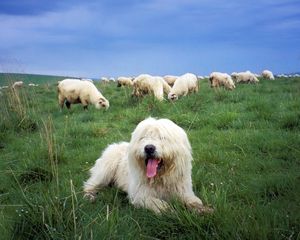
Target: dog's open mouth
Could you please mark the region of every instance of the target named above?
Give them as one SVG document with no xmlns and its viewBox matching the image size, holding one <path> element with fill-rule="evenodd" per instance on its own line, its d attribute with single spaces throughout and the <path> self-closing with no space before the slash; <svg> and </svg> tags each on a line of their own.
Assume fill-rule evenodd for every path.
<svg viewBox="0 0 300 240">
<path fill-rule="evenodd" d="M 155 177 L 158 171 L 161 167 L 163 164 L 163 163 L 162 159 L 156 158 L 148 158 L 145 160 L 146 168 L 146 174 L 148 178 L 152 178 Z"/>
</svg>

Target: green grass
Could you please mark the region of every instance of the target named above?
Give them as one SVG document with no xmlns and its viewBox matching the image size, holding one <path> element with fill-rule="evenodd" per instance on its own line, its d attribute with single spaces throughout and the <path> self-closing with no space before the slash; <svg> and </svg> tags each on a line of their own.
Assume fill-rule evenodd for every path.
<svg viewBox="0 0 300 240">
<path fill-rule="evenodd" d="M 0 73 L 0 86 L 9 85 L 16 81 L 22 81 L 26 84 L 31 83 L 39 84 L 44 83 L 44 84 L 54 82 L 67 78 L 68 77 L 58 76 L 52 76 L 35 74 L 31 74 L 15 73 Z"/>
<path fill-rule="evenodd" d="M 200 93 L 187 96 L 174 103 L 166 101 L 158 102 L 150 96 L 140 100 L 131 98 L 131 90 L 127 88 L 118 88 L 113 84 L 104 85 L 97 83 L 96 85 L 109 100 L 111 106 L 108 111 L 98 111 L 92 106 L 85 112 L 80 105 L 72 106 L 71 110 L 59 110 L 55 83 L 58 79 L 40 76 L 40 86 L 33 88 L 25 87 L 16 93 L 8 89 L 2 92 L 0 110 L 1 117 L 0 122 L 0 225 L 1 239 L 300 239 L 300 221 L 300 79 L 294 78 L 271 81 L 263 80 L 257 85 L 241 84 L 234 91 L 216 90 L 210 89 L 207 81 L 200 81 Z M 194 159 L 192 174 L 194 191 L 204 202 L 213 206 L 216 210 L 212 215 L 202 216 L 187 210 L 179 202 L 173 201 L 175 211 L 160 215 L 156 215 L 146 209 L 136 209 L 129 203 L 126 194 L 113 187 L 104 189 L 99 194 L 95 205 L 83 200 L 82 184 L 88 177 L 88 171 L 108 144 L 120 141 L 129 141 L 131 133 L 139 122 L 149 116 L 170 119 L 186 130 L 192 146 Z"/>
</svg>

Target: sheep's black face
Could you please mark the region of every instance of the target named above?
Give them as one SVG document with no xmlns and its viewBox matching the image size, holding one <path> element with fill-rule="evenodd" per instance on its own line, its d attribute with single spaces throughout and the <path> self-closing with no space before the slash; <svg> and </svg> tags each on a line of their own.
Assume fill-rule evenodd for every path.
<svg viewBox="0 0 300 240">
<path fill-rule="evenodd" d="M 103 108 L 108 109 L 109 105 L 108 101 L 102 98 L 101 97 L 97 103 L 96 108 L 99 108 L 97 109 Z"/>
<path fill-rule="evenodd" d="M 210 80 L 211 88 L 218 87 L 217 81 L 212 78 L 208 79 Z"/>
<path fill-rule="evenodd" d="M 209 80 L 211 87 L 213 87 L 213 77 L 210 77 Z"/>
<path fill-rule="evenodd" d="M 177 100 L 178 98 L 179 97 L 175 94 L 171 94 L 169 97 L 170 100 L 173 101 Z"/>
</svg>

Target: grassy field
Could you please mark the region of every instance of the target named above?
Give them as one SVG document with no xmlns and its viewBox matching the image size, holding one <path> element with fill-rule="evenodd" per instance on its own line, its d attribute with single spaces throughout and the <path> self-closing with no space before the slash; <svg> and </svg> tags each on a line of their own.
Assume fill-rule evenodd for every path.
<svg viewBox="0 0 300 240">
<path fill-rule="evenodd" d="M 127 88 L 117 88 L 115 84 L 102 85 L 98 82 L 96 85 L 110 102 L 109 111 L 99 111 L 92 106 L 85 112 L 80 105 L 73 106 L 69 112 L 65 108 L 61 113 L 57 103 L 56 85 L 53 79 L 46 84 L 47 80 L 41 78 L 41 86 L 33 88 L 25 87 L 16 93 L 10 90 L 2 91 L 0 110 L 1 117 L 0 122 L 0 225 L 1 239 L 300 239 L 300 79 L 292 78 L 273 81 L 262 80 L 258 85 L 238 85 L 235 91 L 216 90 L 210 89 L 207 81 L 200 81 L 200 93 L 187 96 L 174 103 L 166 101 L 158 102 L 150 96 L 140 100 L 131 98 L 131 90 Z M 148 210 L 134 208 L 128 201 L 126 194 L 113 187 L 104 189 L 98 195 L 96 203 L 92 204 L 83 199 L 82 184 L 88 177 L 88 170 L 108 144 L 120 141 L 129 141 L 131 132 L 139 122 L 149 116 L 170 119 L 186 130 L 192 146 L 194 158 L 192 176 L 195 193 L 206 203 L 214 207 L 215 211 L 212 215 L 200 216 L 193 212 L 186 210 L 179 202 L 172 202 L 176 211 L 157 216 Z"/>
<path fill-rule="evenodd" d="M 41 84 L 53 83 L 66 78 L 68 77 L 58 76 L 52 76 L 44 75 L 32 74 L 12 73 L 0 73 L 0 86 L 8 85 L 12 85 L 13 82 L 18 81 L 22 81 L 26 84 L 30 83 Z"/>
</svg>

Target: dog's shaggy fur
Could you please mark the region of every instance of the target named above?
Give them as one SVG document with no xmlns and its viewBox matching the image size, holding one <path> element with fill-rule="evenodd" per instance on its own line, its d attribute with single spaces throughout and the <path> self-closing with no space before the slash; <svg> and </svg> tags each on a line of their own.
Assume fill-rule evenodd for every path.
<svg viewBox="0 0 300 240">
<path fill-rule="evenodd" d="M 132 135 L 130 143 L 124 142 L 110 145 L 104 151 L 102 155 L 96 162 L 90 171 L 91 176 L 84 185 L 85 196 L 94 202 L 98 189 L 113 183 L 119 188 L 128 193 L 130 202 L 137 207 L 145 207 L 158 213 L 169 208 L 168 201 L 172 198 L 176 198 L 183 202 L 187 207 L 195 209 L 200 213 L 212 211 L 209 207 L 204 207 L 202 202 L 194 193 L 192 189 L 192 181 L 191 177 L 192 161 L 191 146 L 184 130 L 168 119 L 160 119 L 148 118 L 138 124 Z"/>
</svg>

